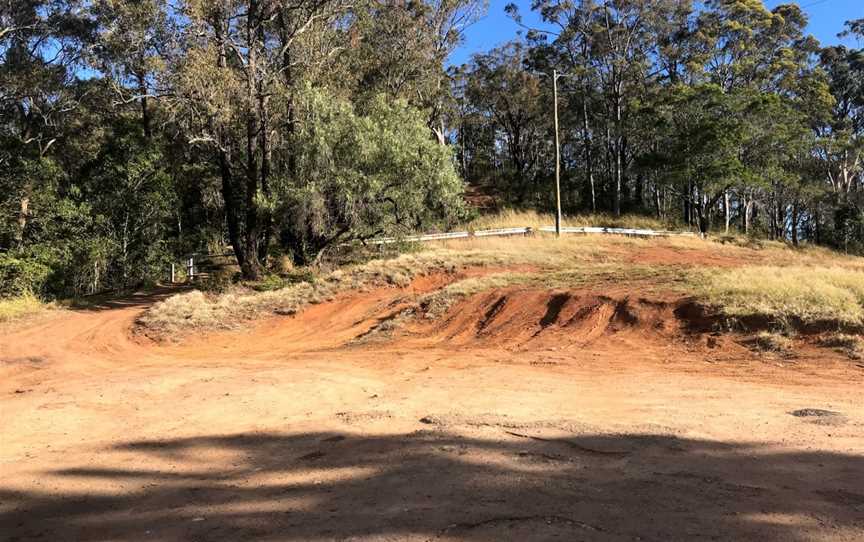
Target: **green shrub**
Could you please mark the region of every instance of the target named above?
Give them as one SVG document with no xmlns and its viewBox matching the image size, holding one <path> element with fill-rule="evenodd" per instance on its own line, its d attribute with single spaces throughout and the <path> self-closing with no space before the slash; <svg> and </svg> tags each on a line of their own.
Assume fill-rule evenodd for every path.
<svg viewBox="0 0 864 542">
<path fill-rule="evenodd" d="M 405 102 L 378 95 L 361 108 L 318 89 L 308 86 L 297 94 L 296 103 L 300 115 L 315 119 L 315 123 L 301 123 L 291 142 L 296 160 L 296 173 L 274 184 L 274 206 L 281 225 L 280 239 L 283 252 L 291 255 L 295 265 L 318 264 L 324 253 L 339 243 L 385 235 L 398 236 L 415 230 L 448 229 L 465 216 L 464 185 L 457 172 L 452 149 L 430 138 L 426 116 Z"/>
<path fill-rule="evenodd" d="M 0 297 L 13 297 L 28 294 L 41 294 L 51 271 L 47 266 L 32 260 L 15 258 L 7 255 L 0 255 Z"/>
<path fill-rule="evenodd" d="M 262 292 L 279 290 L 291 283 L 287 281 L 280 276 L 275 274 L 265 275 L 261 280 L 249 284 L 247 285 L 256 291 Z"/>
</svg>

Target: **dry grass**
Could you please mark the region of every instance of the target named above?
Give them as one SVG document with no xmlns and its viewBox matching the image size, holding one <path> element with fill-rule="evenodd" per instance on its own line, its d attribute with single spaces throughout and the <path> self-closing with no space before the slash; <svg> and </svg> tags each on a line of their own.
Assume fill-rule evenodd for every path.
<svg viewBox="0 0 864 542">
<path fill-rule="evenodd" d="M 173 296 L 153 306 L 139 317 L 138 324 L 147 330 L 151 336 L 162 338 L 177 336 L 195 329 L 235 328 L 247 321 L 269 313 L 292 314 L 300 310 L 305 306 L 331 299 L 339 290 L 340 281 L 334 280 L 304 282 L 276 290 L 260 292 L 239 287 L 227 292 L 209 294 L 199 291 L 194 291 Z"/>
<path fill-rule="evenodd" d="M 504 250 L 494 244 L 481 247 L 467 245 L 458 250 L 441 246 L 430 247 L 422 252 L 406 254 L 387 260 L 376 260 L 327 273 L 308 282 L 301 282 L 281 289 L 259 292 L 246 288 L 237 287 L 223 293 L 208 294 L 198 291 L 177 295 L 153 306 L 140 317 L 138 322 L 150 335 L 165 338 L 196 329 L 232 328 L 266 314 L 293 314 L 307 305 L 331 299 L 342 292 L 382 286 L 407 287 L 415 277 L 435 273 L 452 273 L 461 268 L 529 265 L 544 268 L 553 268 L 575 260 L 587 261 L 594 257 L 595 250 L 570 251 L 549 244 L 550 250 Z"/>
<path fill-rule="evenodd" d="M 536 235 L 526 236 L 463 239 L 426 244 L 419 251 L 342 268 L 328 273 L 320 272 L 307 280 L 269 291 L 258 291 L 236 286 L 221 294 L 194 292 L 170 298 L 147 311 L 139 320 L 151 335 L 166 337 L 201 328 L 231 328 L 269 313 L 292 314 L 309 304 L 331 299 L 343 292 L 383 286 L 406 287 L 415 277 L 435 273 L 449 273 L 466 268 L 486 267 L 492 271 L 484 277 L 459 281 L 423 299 L 425 315 L 436 316 L 446 311 L 455 301 L 481 291 L 518 284 L 538 288 L 567 288 L 615 284 L 631 286 L 645 292 L 671 289 L 695 295 L 732 318 L 759 315 L 782 321 L 830 321 L 858 325 L 864 324 L 864 262 L 819 248 L 793 249 L 781 243 L 764 242 L 755 249 L 738 242 L 717 243 L 696 238 L 640 238 L 594 235 L 562 236 Z M 668 264 L 633 264 L 632 257 L 641 252 L 663 247 Z M 732 262 L 740 260 L 742 268 L 699 267 L 700 258 L 719 255 Z M 499 226 L 510 219 L 524 222 L 537 214 L 513 213 L 498 215 Z M 692 267 L 686 267 L 674 257 L 676 253 L 689 257 Z"/>
<path fill-rule="evenodd" d="M 646 238 L 599 235 L 580 235 L 564 236 L 560 241 L 549 235 L 537 235 L 530 237 L 487 238 L 451 241 L 443 245 L 455 248 L 470 246 L 478 248 L 501 248 L 512 253 L 527 246 L 536 247 L 545 252 L 560 246 L 563 251 L 578 250 L 609 254 L 617 248 L 636 248 L 643 246 L 665 245 L 682 250 L 707 250 L 729 256 L 739 256 L 752 259 L 757 256 L 762 265 L 839 265 L 864 271 L 864 259 L 844 255 L 826 248 L 809 245 L 793 247 L 783 242 L 757 239 L 738 235 L 714 236 L 706 240 L 695 237 Z M 678 230 L 683 229 L 678 225 L 639 215 L 628 215 L 617 217 L 601 214 L 564 217 L 564 226 L 588 226 L 621 227 L 661 230 Z M 524 226 L 538 227 L 554 225 L 554 215 L 506 209 L 496 214 L 482 216 L 469 224 L 472 230 Z M 520 243 L 519 239 L 527 240 Z"/>
<path fill-rule="evenodd" d="M 857 360 L 864 359 L 864 340 L 861 336 L 841 333 L 837 333 L 822 338 L 819 343 L 822 346 L 835 349 L 845 354 L 851 359 Z"/>
<path fill-rule="evenodd" d="M 626 238 L 606 239 L 604 244 L 591 243 L 586 237 L 571 237 L 560 239 L 537 237 L 522 237 L 460 240 L 426 245 L 422 251 L 347 267 L 320 276 L 309 282 L 302 282 L 271 291 L 258 292 L 237 286 L 223 293 L 204 293 L 197 291 L 174 296 L 152 307 L 139 318 L 139 323 L 151 335 L 165 338 L 198 329 L 232 328 L 266 314 L 293 314 L 308 304 L 330 299 L 342 292 L 380 286 L 406 287 L 416 277 L 433 273 L 452 273 L 459 269 L 480 267 L 495 268 L 529 267 L 537 272 L 537 279 L 568 269 L 605 269 L 615 261 L 616 247 L 634 242 Z"/>
<path fill-rule="evenodd" d="M 9 298 L 0 298 L 0 324 L 20 321 L 36 317 L 56 308 L 54 304 L 44 302 L 32 295 L 24 295 L 19 297 Z"/>
<path fill-rule="evenodd" d="M 750 342 L 751 346 L 756 350 L 781 355 L 785 357 L 789 357 L 793 355 L 794 351 L 794 341 L 789 337 L 780 333 L 774 332 L 763 331 L 754 336 Z"/>
<path fill-rule="evenodd" d="M 712 250 L 724 251 L 728 254 L 756 254 L 761 265 L 768 265 L 798 267 L 806 266 L 821 267 L 836 266 L 854 270 L 864 271 L 864 259 L 839 253 L 827 248 L 811 245 L 804 245 L 797 247 L 778 241 L 762 240 L 756 246 L 745 238 L 741 238 L 739 243 L 728 245 L 718 239 L 710 243 Z"/>
<path fill-rule="evenodd" d="M 694 288 L 699 295 L 731 317 L 740 317 L 758 315 L 786 322 L 797 320 L 806 323 L 826 321 L 852 325 L 864 325 L 864 271 L 854 268 L 836 266 L 822 267 L 791 266 L 787 267 L 769 266 L 752 266 L 703 273 L 694 283 Z"/>
<path fill-rule="evenodd" d="M 558 239 L 548 236 L 511 236 L 508 237 L 474 238 L 445 241 L 429 246 L 420 254 L 434 253 L 453 262 L 458 266 L 467 263 L 474 266 L 478 263 L 488 266 L 530 266 L 545 269 L 562 269 L 588 262 L 593 263 L 607 262 L 618 259 L 615 240 L 627 242 L 626 238 L 607 239 L 605 243 L 591 242 L 586 236 L 575 236 Z"/>
<path fill-rule="evenodd" d="M 504 209 L 495 214 L 481 216 L 466 225 L 466 229 L 478 230 L 517 227 L 528 227 L 537 228 L 545 226 L 554 226 L 556 217 L 551 213 L 539 213 L 535 211 L 525 210 Z M 677 229 L 674 223 L 640 215 L 625 215 L 618 217 L 606 214 L 584 214 L 586 215 L 568 216 L 563 217 L 562 225 L 570 227 L 585 227 L 589 226 L 646 229 L 660 230 Z"/>
</svg>

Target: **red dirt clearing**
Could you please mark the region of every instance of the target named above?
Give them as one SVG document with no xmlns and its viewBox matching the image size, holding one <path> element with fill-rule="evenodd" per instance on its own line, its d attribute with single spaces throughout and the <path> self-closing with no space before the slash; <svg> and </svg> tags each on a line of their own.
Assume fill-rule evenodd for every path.
<svg viewBox="0 0 864 542">
<path fill-rule="evenodd" d="M 357 343 L 355 339 L 449 280 L 441 276 L 424 278 L 407 289 L 382 288 L 313 306 L 296 316 L 272 318 L 248 329 L 197 336 L 176 345 L 159 345 L 132 335 L 133 320 L 156 297 L 143 295 L 101 310 L 72 312 L 0 335 L 0 469 L 0 532 L 9 540 L 751 540 L 864 540 L 864 368 L 839 354 L 801 344 L 796 358 L 754 354 L 735 336 L 692 333 L 683 297 L 669 293 L 646 298 L 623 287 L 552 291 L 506 288 L 471 296 L 437 322 L 409 322 L 390 339 Z"/>
</svg>

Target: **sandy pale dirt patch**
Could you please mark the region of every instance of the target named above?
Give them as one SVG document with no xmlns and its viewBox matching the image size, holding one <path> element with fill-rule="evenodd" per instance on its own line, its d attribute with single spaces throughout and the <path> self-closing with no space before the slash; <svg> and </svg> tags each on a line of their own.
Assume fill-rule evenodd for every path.
<svg viewBox="0 0 864 542">
<path fill-rule="evenodd" d="M 177 345 L 157 345 L 130 333 L 135 318 L 154 298 L 142 296 L 98 310 L 69 313 L 0 335 L 0 539 L 57 541 L 232 540 L 628 540 L 864 540 L 864 368 L 826 350 L 804 350 L 794 360 L 754 354 L 731 338 L 686 337 L 674 317 L 676 299 L 642 300 L 622 293 L 506 291 L 481 294 L 456 307 L 444 321 L 412 326 L 390 340 L 358 345 L 353 341 L 400 303 L 411 304 L 417 291 L 384 289 L 313 307 L 297 316 L 274 318 L 252 328 L 192 338 Z"/>
</svg>

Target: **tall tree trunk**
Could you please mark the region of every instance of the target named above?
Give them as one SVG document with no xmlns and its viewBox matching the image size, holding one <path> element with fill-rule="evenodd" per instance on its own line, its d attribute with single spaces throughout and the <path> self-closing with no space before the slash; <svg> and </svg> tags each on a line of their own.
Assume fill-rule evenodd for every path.
<svg viewBox="0 0 864 542">
<path fill-rule="evenodd" d="M 725 230 L 725 234 L 729 235 L 731 216 L 731 207 L 730 194 L 729 190 L 724 190 L 724 208 Z"/>
<path fill-rule="evenodd" d="M 697 215 L 699 232 L 703 237 L 707 235 L 709 229 L 708 212 L 704 200 L 700 200 L 699 204 L 697 206 Z M 700 195 L 700 198 L 704 197 Z"/>
<path fill-rule="evenodd" d="M 688 227 L 692 226 L 693 222 L 692 216 L 693 214 L 693 208 L 692 203 L 693 199 L 693 193 L 692 180 L 688 179 L 687 186 L 687 192 L 683 202 L 683 210 L 684 220 Z"/>
<path fill-rule="evenodd" d="M 769 236 L 771 240 L 780 240 L 783 236 L 782 213 L 782 207 L 775 189 L 774 197 L 770 203 L 770 231 Z"/>
<path fill-rule="evenodd" d="M 799 231 L 798 233 L 799 225 L 799 202 L 797 199 L 793 201 L 791 215 L 791 222 L 790 226 L 791 230 L 791 236 L 792 242 L 794 246 L 798 246 L 799 242 Z"/>
<path fill-rule="evenodd" d="M 239 191 L 236 180 L 233 175 L 229 142 L 224 129 L 220 126 L 214 126 L 214 131 L 217 135 L 217 156 L 220 172 L 226 222 L 228 231 L 229 241 L 234 250 L 236 260 L 245 278 L 253 278 L 257 276 L 257 259 L 253 251 L 250 259 L 249 243 L 248 200 L 248 184 L 246 191 Z M 217 57 L 217 67 L 222 70 L 227 69 L 227 58 L 225 38 L 225 25 L 224 14 L 219 13 L 213 24 L 219 53 Z M 254 199 L 254 190 L 251 195 Z"/>
<path fill-rule="evenodd" d="M 821 232 L 820 217 L 819 204 L 817 201 L 815 204 L 814 214 L 813 212 L 814 243 L 818 245 L 821 244 Z"/>
<path fill-rule="evenodd" d="M 460 151 L 460 166 L 461 172 L 463 179 L 468 179 L 467 163 L 466 148 L 466 128 L 463 117 L 460 123 L 459 135 Z"/>
<path fill-rule="evenodd" d="M 143 132 L 146 139 L 150 139 L 152 136 L 152 132 L 150 114 L 147 95 L 148 90 L 145 77 L 142 73 L 137 75 L 138 85 L 138 91 L 141 97 L 140 99 L 141 109 L 141 120 Z"/>
<path fill-rule="evenodd" d="M 785 204 L 782 206 L 778 206 L 777 212 L 778 216 L 777 218 L 778 230 L 778 238 L 785 240 L 790 238 L 790 232 L 787 232 L 787 218 L 790 214 L 789 206 Z"/>
<path fill-rule="evenodd" d="M 259 144 L 261 156 L 260 175 L 260 186 L 263 197 L 269 202 L 271 195 L 269 179 L 272 154 L 269 135 L 270 126 L 269 121 L 268 98 L 263 77 L 257 77 L 255 87 L 257 102 L 258 129 L 260 140 Z M 267 205 L 260 219 L 261 223 L 261 233 L 258 246 L 257 256 L 262 265 L 266 265 L 269 250 L 269 246 L 273 233 L 273 218 Z M 259 23 L 257 27 L 257 42 L 262 44 L 265 42 L 264 25 Z"/>
<path fill-rule="evenodd" d="M 277 15 L 280 40 L 280 45 L 282 49 L 281 70 L 286 86 L 290 89 L 293 84 L 292 53 L 292 48 L 290 43 L 289 30 L 284 14 L 284 10 L 279 10 Z M 289 142 L 293 143 L 293 139 L 296 129 L 295 107 L 293 95 L 287 97 L 287 124 L 285 128 Z M 293 147 L 289 146 L 288 152 L 287 163 L 289 174 L 293 177 L 297 172 L 297 160 L 296 153 Z"/>
<path fill-rule="evenodd" d="M 234 251 L 236 259 L 241 270 L 246 268 L 246 254 L 243 245 L 243 239 L 240 213 L 239 213 L 241 205 L 236 193 L 230 167 L 230 158 L 223 148 L 218 151 L 218 158 L 221 180 L 222 193 L 225 210 L 225 215 L 228 232 L 229 241 Z"/>
<path fill-rule="evenodd" d="M 606 178 L 609 182 L 604 186 L 607 190 L 606 194 L 605 209 L 614 209 L 614 193 L 613 196 L 613 202 L 608 201 L 608 187 L 614 187 L 615 179 L 613 168 L 614 168 L 614 161 L 613 157 L 614 153 L 611 129 L 611 124 L 607 115 L 605 130 L 605 158 L 606 166 L 605 170 L 607 174 Z M 610 207 L 609 203 L 613 203 Z"/>
<path fill-rule="evenodd" d="M 582 123 L 583 141 L 588 181 L 589 183 L 591 203 L 591 211 L 596 214 L 596 193 L 593 166 L 592 157 L 590 131 L 588 117 L 588 111 L 587 98 L 588 92 L 586 86 L 582 102 Z"/>
<path fill-rule="evenodd" d="M 247 17 L 246 38 L 248 47 L 246 73 L 246 91 L 250 110 L 246 112 L 246 179 L 244 195 L 245 217 L 245 235 L 243 251 L 245 252 L 246 264 L 242 269 L 244 277 L 248 280 L 257 280 L 260 273 L 260 267 L 258 257 L 259 225 L 256 199 L 259 183 L 258 154 L 259 130 L 258 116 L 251 104 L 256 104 L 257 74 L 257 28 L 259 16 L 259 6 L 257 0 L 250 0 Z"/>
<path fill-rule="evenodd" d="M 15 242 L 19 249 L 23 247 L 25 233 L 29 217 L 30 194 L 31 190 L 29 183 L 25 188 L 25 192 L 20 199 L 19 206 L 19 212 L 17 221 L 18 227 L 15 233 Z"/>
<path fill-rule="evenodd" d="M 621 122 L 622 118 L 620 90 L 616 90 L 615 116 L 616 122 L 615 163 L 615 183 L 614 206 L 614 212 L 615 216 L 621 216 L 621 201 L 623 170 L 622 172 L 623 162 L 622 156 L 623 150 L 623 140 Z"/>
</svg>

